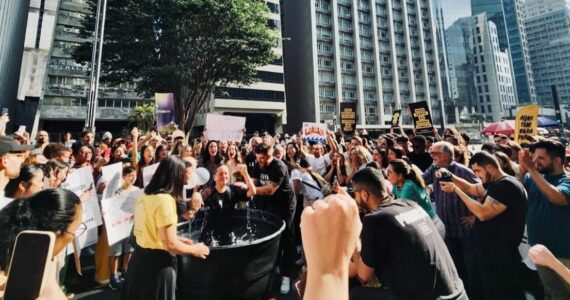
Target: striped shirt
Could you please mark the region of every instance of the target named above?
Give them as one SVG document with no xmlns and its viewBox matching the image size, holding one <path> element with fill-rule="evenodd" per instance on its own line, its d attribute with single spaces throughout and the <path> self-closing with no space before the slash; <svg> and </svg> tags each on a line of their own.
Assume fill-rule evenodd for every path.
<svg viewBox="0 0 570 300">
<path fill-rule="evenodd" d="M 461 238 L 465 237 L 469 234 L 469 230 L 461 222 L 461 218 L 472 215 L 463 202 L 457 197 L 455 193 L 447 193 L 442 190 L 438 180 L 440 179 L 435 177 L 436 166 L 432 165 L 422 175 L 426 185 L 433 184 L 433 199 L 435 200 L 436 208 L 436 212 L 444 224 L 446 229 L 446 236 L 457 238 Z M 452 162 L 450 166 L 447 169 L 453 174 L 471 183 L 478 183 L 480 181 L 470 169 L 463 165 L 458 163 Z"/>
</svg>

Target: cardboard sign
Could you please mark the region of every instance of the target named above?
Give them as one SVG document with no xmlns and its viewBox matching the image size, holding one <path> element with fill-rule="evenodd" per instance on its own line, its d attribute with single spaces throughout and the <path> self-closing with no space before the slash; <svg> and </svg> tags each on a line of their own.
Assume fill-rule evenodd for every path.
<svg viewBox="0 0 570 300">
<path fill-rule="evenodd" d="M 101 202 L 109 246 L 110 246 L 130 236 L 130 234 L 134 224 L 134 209 L 136 201 L 143 193 L 143 189 L 137 189 L 130 191 L 120 191 L 110 198 L 103 199 Z"/>
<path fill-rule="evenodd" d="M 142 169 L 143 181 L 143 186 L 146 187 L 150 182 L 152 178 L 158 167 L 159 163 L 155 163 L 155 164 L 147 166 Z"/>
<path fill-rule="evenodd" d="M 209 140 L 221 141 L 221 140 L 241 142 L 243 138 L 243 131 L 245 127 L 246 118 L 242 117 L 229 116 L 225 115 L 211 114 L 207 114 L 205 126 L 206 134 Z"/>
<path fill-rule="evenodd" d="M 356 102 L 340 102 L 340 120 L 342 132 L 345 134 L 351 134 L 355 132 L 356 126 L 356 116 L 357 118 L 356 112 L 357 106 Z"/>
<path fill-rule="evenodd" d="M 410 112 L 413 118 L 414 126 L 416 130 L 416 134 L 420 135 L 429 136 L 433 135 L 434 128 L 433 125 L 428 104 L 426 101 L 417 102 L 411 103 L 409 105 Z"/>
<path fill-rule="evenodd" d="M 327 125 L 323 123 L 311 123 L 305 122 L 303 123 L 302 132 L 302 136 L 303 140 L 305 140 L 315 142 L 321 142 L 326 143 L 327 139 Z"/>
<path fill-rule="evenodd" d="M 533 136 L 537 135 L 538 125 L 538 121 L 539 105 L 535 104 L 531 104 L 533 105 L 524 106 L 517 112 L 515 122 L 515 141 L 519 144 L 526 141 L 533 141 Z"/>
<path fill-rule="evenodd" d="M 157 131 L 162 132 L 167 128 L 169 124 L 175 122 L 175 114 L 174 93 L 155 93 L 156 109 L 156 117 Z"/>
<path fill-rule="evenodd" d="M 391 121 L 391 127 L 394 128 L 398 128 L 400 124 L 401 110 L 395 110 L 394 109 L 393 114 Z"/>
<path fill-rule="evenodd" d="M 83 214 L 82 215 L 82 226 L 86 227 L 88 230 L 78 237 L 78 243 L 81 249 L 97 242 L 97 227 L 103 224 L 101 212 L 96 193 L 96 190 L 92 175 L 93 171 L 92 167 L 86 167 L 78 169 L 74 169 L 68 176 L 65 182 L 61 184 L 61 188 L 69 190 L 73 192 L 80 197 L 85 193 L 89 193 L 89 197 L 86 199 L 82 199 Z"/>
<path fill-rule="evenodd" d="M 107 165 L 101 168 L 102 174 L 100 181 L 106 183 L 106 187 L 102 194 L 102 199 L 110 198 L 114 196 L 115 192 L 120 189 L 121 185 L 122 177 L 122 163 L 121 162 L 110 165 Z"/>
</svg>

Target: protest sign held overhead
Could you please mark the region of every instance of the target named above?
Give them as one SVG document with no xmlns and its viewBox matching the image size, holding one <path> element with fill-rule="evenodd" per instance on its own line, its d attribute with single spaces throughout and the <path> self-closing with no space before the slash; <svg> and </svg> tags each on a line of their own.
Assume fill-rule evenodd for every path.
<svg viewBox="0 0 570 300">
<path fill-rule="evenodd" d="M 340 102 L 340 119 L 342 132 L 346 134 L 351 134 L 355 132 L 356 126 L 356 102 Z"/>
<path fill-rule="evenodd" d="M 401 110 L 394 110 L 393 115 L 391 121 L 391 127 L 394 128 L 398 128 L 400 123 Z"/>
<path fill-rule="evenodd" d="M 155 93 L 156 107 L 156 118 L 157 130 L 160 132 L 164 131 L 169 125 L 175 121 L 174 98 L 174 93 Z"/>
<path fill-rule="evenodd" d="M 414 128 L 416 129 L 416 134 L 421 135 L 428 136 L 432 136 L 434 128 L 433 125 L 428 104 L 426 101 L 421 101 L 419 102 L 409 103 L 410 114 L 412 115 L 414 124 Z"/>
<path fill-rule="evenodd" d="M 209 140 L 215 140 L 219 141 L 221 140 L 230 141 L 241 142 L 244 133 L 246 118 L 242 117 L 229 116 L 225 115 L 213 114 L 207 114 L 205 128 L 206 134 Z"/>
<path fill-rule="evenodd" d="M 303 137 L 302 135 L 303 140 L 315 142 L 323 142 L 323 143 L 327 141 L 327 125 L 324 123 L 311 123 L 305 122 L 303 123 L 302 132 Z"/>
<path fill-rule="evenodd" d="M 538 118 L 539 106 L 535 104 L 522 107 L 516 115 L 515 124 L 515 142 L 519 143 L 531 141 L 535 141 L 533 137 L 537 135 L 538 125 Z"/>
</svg>

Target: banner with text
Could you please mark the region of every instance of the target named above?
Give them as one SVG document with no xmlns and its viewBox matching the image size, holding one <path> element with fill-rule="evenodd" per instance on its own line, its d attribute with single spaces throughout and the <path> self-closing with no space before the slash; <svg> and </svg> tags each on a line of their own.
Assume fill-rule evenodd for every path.
<svg viewBox="0 0 570 300">
<path fill-rule="evenodd" d="M 134 209 L 136 200 L 142 195 L 144 190 L 136 188 L 135 190 L 129 191 L 117 191 L 113 197 L 104 199 L 101 202 L 109 246 L 110 246 L 124 239 L 129 237 L 134 224 Z"/>
<path fill-rule="evenodd" d="M 93 230 L 97 231 L 98 226 L 102 225 L 102 219 L 101 212 L 96 193 L 96 189 L 93 179 L 93 169 L 90 167 L 85 167 L 78 169 L 74 169 L 68 176 L 65 182 L 61 184 L 61 188 L 69 190 L 73 192 L 81 198 L 83 210 L 82 219 L 82 225 L 88 230 L 78 237 L 80 249 L 94 244 L 97 240 L 97 234 L 93 235 Z"/>
<path fill-rule="evenodd" d="M 160 132 L 166 129 L 170 123 L 175 122 L 175 114 L 174 93 L 155 93 L 156 109 L 156 118 L 157 130 Z"/>
<path fill-rule="evenodd" d="M 396 128 L 400 127 L 400 124 L 401 110 L 394 110 L 393 113 L 391 121 L 391 126 L 392 128 Z"/>
<path fill-rule="evenodd" d="M 206 133 L 208 140 L 214 140 L 219 141 L 223 140 L 241 142 L 243 137 L 245 126 L 246 118 L 242 117 L 238 117 L 225 115 L 213 114 L 207 114 L 206 119 L 205 127 Z"/>
<path fill-rule="evenodd" d="M 342 132 L 345 134 L 353 134 L 356 128 L 357 113 L 356 112 L 357 106 L 357 102 L 340 102 L 340 120 Z"/>
<path fill-rule="evenodd" d="M 434 129 L 432 121 L 428 104 L 426 101 L 422 101 L 418 102 L 410 103 L 408 105 L 410 110 L 410 114 L 411 114 L 413 118 L 414 126 L 417 135 L 432 136 Z"/>
<path fill-rule="evenodd" d="M 327 124 L 323 123 L 313 123 L 303 122 L 302 132 L 302 136 L 303 140 L 314 142 L 319 142 L 326 143 L 327 139 Z"/>
<path fill-rule="evenodd" d="M 524 106 L 517 112 L 515 122 L 515 141 L 519 144 L 526 141 L 533 141 L 533 136 L 537 136 L 538 125 L 538 121 L 539 105 L 533 104 L 532 105 Z"/>
</svg>

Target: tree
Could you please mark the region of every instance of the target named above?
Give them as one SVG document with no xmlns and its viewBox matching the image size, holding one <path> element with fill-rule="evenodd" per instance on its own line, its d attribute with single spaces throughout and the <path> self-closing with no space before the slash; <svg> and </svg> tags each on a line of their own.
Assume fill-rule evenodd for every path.
<svg viewBox="0 0 570 300">
<path fill-rule="evenodd" d="M 108 0 L 107 15 L 101 68 L 103 73 L 102 80 L 114 84 L 137 80 L 137 92 L 148 97 L 157 92 L 174 92 L 177 122 L 187 133 L 192 129 L 196 116 L 200 109 L 209 98 L 217 85 L 237 84 L 246 85 L 256 81 L 257 67 L 271 62 L 275 59 L 273 50 L 278 40 L 278 33 L 268 27 L 268 8 L 265 0 Z M 74 57 L 78 63 L 90 63 L 92 42 L 88 41 L 81 44 L 74 52 Z M 89 39 L 93 35 L 95 16 L 91 15 L 83 20 L 82 38 Z M 88 0 L 92 11 L 96 10 L 97 0 Z"/>
<path fill-rule="evenodd" d="M 156 119 L 156 105 L 153 103 L 149 103 L 136 106 L 130 114 L 129 118 L 133 125 L 139 128 L 142 132 L 146 132 L 150 130 L 154 126 Z"/>
</svg>

